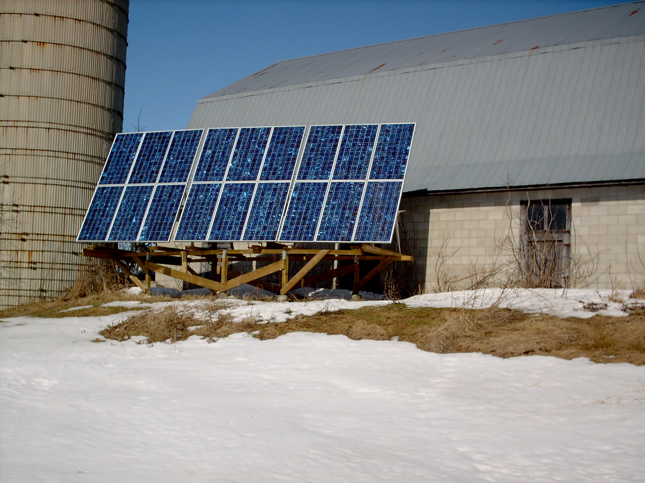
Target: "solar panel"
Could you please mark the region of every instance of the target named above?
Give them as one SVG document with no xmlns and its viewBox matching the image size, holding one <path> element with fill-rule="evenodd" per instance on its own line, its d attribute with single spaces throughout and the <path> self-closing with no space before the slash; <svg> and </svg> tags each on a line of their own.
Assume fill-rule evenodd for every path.
<svg viewBox="0 0 645 483">
<path fill-rule="evenodd" d="M 414 125 L 410 124 L 386 124 L 381 126 L 378 141 L 370 175 L 370 179 L 404 179 L 405 172 L 414 130 Z"/>
<path fill-rule="evenodd" d="M 276 237 L 286 201 L 290 183 L 285 182 L 281 183 L 260 183 L 257 188 L 254 198 L 253 203 L 245 229 L 243 239 L 257 241 L 274 241 Z"/>
<path fill-rule="evenodd" d="M 183 184 L 166 184 L 157 186 L 138 239 L 140 241 L 165 241 L 169 240 L 174 223 L 185 187 Z"/>
<path fill-rule="evenodd" d="M 176 131 L 121 134 L 116 136 L 94 197 L 79 235 L 78 241 L 169 241 L 171 233 L 184 191 L 202 135 L 203 130 Z M 155 197 L 150 204 L 152 193 Z"/>
<path fill-rule="evenodd" d="M 286 216 L 279 239 L 283 241 L 314 241 L 315 233 L 328 184 L 324 182 L 297 182 L 292 193 Z"/>
<path fill-rule="evenodd" d="M 401 194 L 402 182 L 369 182 L 366 191 L 358 222 L 356 233 L 354 237 L 354 241 L 375 242 L 389 242 L 391 238 L 393 230 Z"/>
<path fill-rule="evenodd" d="M 302 138 L 304 134 L 304 127 L 275 127 L 273 132 L 260 177 L 261 180 L 285 180 L 290 181 L 292 177 Z"/>
<path fill-rule="evenodd" d="M 298 180 L 324 180 L 329 179 L 337 150 L 343 126 L 311 126 L 306 146 L 304 152 L 298 175 Z"/>
<path fill-rule="evenodd" d="M 239 129 L 209 129 L 195 174 L 194 181 L 222 181 L 224 177 Z"/>
<path fill-rule="evenodd" d="M 127 186 L 125 192 L 120 203 L 112 228 L 108 237 L 108 241 L 137 241 L 138 235 L 154 186 L 150 185 Z"/>
<path fill-rule="evenodd" d="M 143 133 L 134 133 L 130 134 L 118 134 L 115 139 L 100 179 L 99 184 L 121 184 L 125 183 L 141 141 L 143 137 Z"/>
<path fill-rule="evenodd" d="M 213 214 L 221 187 L 220 183 L 193 184 L 184 208 L 180 223 L 175 236 L 175 240 L 184 241 L 201 240 L 205 240 L 207 236 Z"/>
<path fill-rule="evenodd" d="M 186 182 L 191 169 L 193 160 L 197 151 L 202 132 L 201 130 L 193 130 L 191 131 L 178 131 L 174 133 L 170 147 L 163 166 L 163 170 L 159 179 L 160 183 L 182 182 Z"/>
<path fill-rule="evenodd" d="M 224 186 L 223 190 L 208 239 L 212 241 L 219 241 L 240 240 L 251 200 L 255 186 L 255 183 L 229 183 Z"/>
<path fill-rule="evenodd" d="M 166 132 L 154 132 L 146 133 L 144 138 L 131 175 L 129 179 L 129 184 L 138 183 L 154 183 L 156 181 L 172 135 L 171 131 Z"/>
<path fill-rule="evenodd" d="M 374 143 L 379 125 L 357 125 L 355 126 L 346 126 L 344 131 L 340 149 L 333 175 L 333 179 L 338 180 L 354 180 L 365 179 L 367 174 L 369 164 L 373 150 Z"/>
<path fill-rule="evenodd" d="M 218 128 L 210 128 L 204 137 L 202 130 L 192 130 L 121 134 L 117 135 L 79 235 L 78 241 L 242 241 L 327 242 L 389 242 L 392 236 L 414 133 L 414 123 L 385 124 Z"/>
<path fill-rule="evenodd" d="M 257 175 L 264 155 L 266 146 L 272 128 L 245 128 L 241 129 L 235 148 L 233 156 L 227 176 L 227 181 L 253 181 L 257 179 Z"/>
<path fill-rule="evenodd" d="M 316 237 L 316 241 L 351 241 L 354 230 L 365 182 L 333 182 L 331 185 L 328 193 L 322 218 Z"/>
<path fill-rule="evenodd" d="M 78 241 L 88 241 L 105 240 L 107 236 L 113 218 L 123 190 L 122 186 L 110 187 L 103 187 L 99 186 L 96 190 L 89 208 L 81 230 L 78 237 Z"/>
</svg>

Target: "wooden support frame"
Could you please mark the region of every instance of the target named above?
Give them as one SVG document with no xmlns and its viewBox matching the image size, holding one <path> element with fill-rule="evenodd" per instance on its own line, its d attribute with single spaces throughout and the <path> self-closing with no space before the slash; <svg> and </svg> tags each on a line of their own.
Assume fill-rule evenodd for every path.
<svg viewBox="0 0 645 483">
<path fill-rule="evenodd" d="M 133 252 L 106 247 L 88 247 L 83 252 L 84 256 L 111 259 L 141 290 L 150 291 L 153 273 L 158 273 L 218 292 L 224 292 L 244 284 L 251 284 L 277 294 L 285 295 L 296 287 L 312 286 L 321 282 L 354 273 L 352 290 L 355 294 L 392 262 L 413 262 L 413 257 L 389 250 L 369 245 L 353 246 L 348 250 L 334 249 L 315 249 L 286 246 L 275 248 L 275 244 L 270 247 L 253 246 L 247 249 L 202 249 L 192 246 L 181 249 L 153 246 L 139 252 Z M 229 266 L 241 261 L 253 261 L 267 264 L 247 273 L 240 273 Z M 190 264 L 210 262 L 212 267 L 210 273 L 204 277 L 196 272 Z M 141 268 L 145 277 L 144 282 L 134 276 L 127 267 L 127 262 L 133 262 Z M 308 275 L 323 261 L 334 262 L 334 268 L 312 275 Z M 361 262 L 375 262 L 380 262 L 361 278 Z M 303 263 L 295 274 L 290 277 L 290 265 Z M 279 271 L 277 282 L 262 279 Z"/>
</svg>

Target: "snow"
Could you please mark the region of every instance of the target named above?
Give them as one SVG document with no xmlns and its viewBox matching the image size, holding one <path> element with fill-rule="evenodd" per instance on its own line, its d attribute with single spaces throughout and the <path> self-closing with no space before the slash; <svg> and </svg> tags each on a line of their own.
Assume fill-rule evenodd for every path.
<svg viewBox="0 0 645 483">
<path fill-rule="evenodd" d="M 127 312 L 105 317 L 74 317 L 58 319 L 12 318 L 0 322 L 0 482 L 107 482 L 120 481 L 335 482 L 608 481 L 642 481 L 642 463 L 645 459 L 645 367 L 622 364 L 595 364 L 586 359 L 567 360 L 537 356 L 503 359 L 481 354 L 436 354 L 418 350 L 413 344 L 397 341 L 354 341 L 342 336 L 295 332 L 274 340 L 260 341 L 243 332 L 210 344 L 196 337 L 176 344 L 140 344 L 141 340 L 94 342 L 100 328 L 129 316 Z M 606 304 L 608 313 L 624 314 L 615 294 L 598 291 L 490 291 L 425 295 L 403 301 L 410 306 L 485 306 L 494 302 L 533 313 L 544 311 L 559 315 L 590 316 L 589 302 Z M 286 303 L 224 299 L 237 320 L 250 316 L 268 320 L 285 320 L 299 313 L 384 304 L 388 301 L 351 301 L 336 299 Z M 199 310 L 199 300 L 146 304 L 156 309 L 172 304 Z"/>
</svg>

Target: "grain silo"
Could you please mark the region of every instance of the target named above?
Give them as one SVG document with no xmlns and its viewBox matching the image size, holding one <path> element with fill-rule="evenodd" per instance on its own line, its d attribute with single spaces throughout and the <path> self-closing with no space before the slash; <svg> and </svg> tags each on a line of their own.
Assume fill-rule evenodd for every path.
<svg viewBox="0 0 645 483">
<path fill-rule="evenodd" d="M 0 215 L 0 308 L 24 303 L 35 298 L 57 296 L 73 282 L 81 260 L 78 254 L 82 248 L 74 241 L 115 133 L 122 129 L 128 16 L 128 0 L 0 0 L 0 176 L 2 180 Z"/>
</svg>

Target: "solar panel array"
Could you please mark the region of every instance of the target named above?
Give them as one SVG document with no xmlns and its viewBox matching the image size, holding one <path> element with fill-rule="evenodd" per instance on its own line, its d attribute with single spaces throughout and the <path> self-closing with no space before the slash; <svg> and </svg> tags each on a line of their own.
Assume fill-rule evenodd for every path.
<svg viewBox="0 0 645 483">
<path fill-rule="evenodd" d="M 391 242 L 414 131 L 414 124 L 371 124 L 367 125 L 342 125 L 232 128 L 117 134 L 78 237 L 78 241 L 150 242 L 189 241 L 373 242 Z"/>
</svg>

